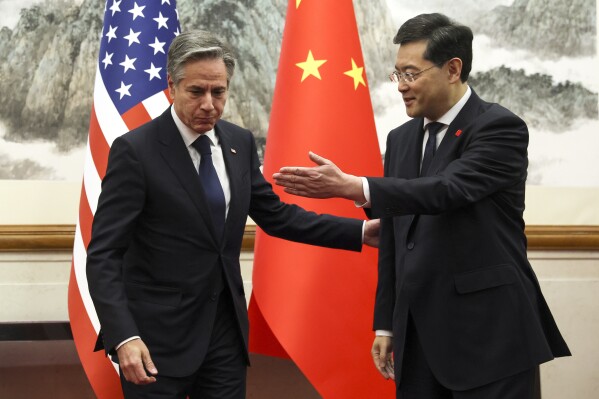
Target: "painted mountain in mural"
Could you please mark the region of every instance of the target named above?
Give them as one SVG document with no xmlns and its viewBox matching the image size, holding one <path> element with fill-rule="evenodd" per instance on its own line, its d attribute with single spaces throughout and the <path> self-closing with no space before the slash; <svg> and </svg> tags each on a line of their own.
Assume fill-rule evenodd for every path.
<svg viewBox="0 0 599 399">
<path fill-rule="evenodd" d="M 4 26 L 0 31 L 0 117 L 6 124 L 5 140 L 21 141 L 39 138 L 55 141 L 60 149 L 65 151 L 86 141 L 99 45 L 98 36 L 102 30 L 103 0 L 84 0 L 80 6 L 63 1 L 54 1 L 22 10 L 20 20 L 13 31 Z M 225 117 L 250 129 L 259 137 L 266 137 L 271 101 L 273 93 L 287 1 L 278 0 L 249 0 L 230 2 L 215 0 L 178 0 L 178 6 L 182 29 L 199 28 L 221 33 L 236 49 L 239 63 L 233 82 Z M 385 0 L 372 0 L 367 3 L 356 1 L 356 14 L 360 24 L 368 77 L 375 82 L 385 77 L 393 58 L 392 33 L 395 29 L 386 10 Z M 387 46 L 379 45 L 384 38 Z"/>
</svg>

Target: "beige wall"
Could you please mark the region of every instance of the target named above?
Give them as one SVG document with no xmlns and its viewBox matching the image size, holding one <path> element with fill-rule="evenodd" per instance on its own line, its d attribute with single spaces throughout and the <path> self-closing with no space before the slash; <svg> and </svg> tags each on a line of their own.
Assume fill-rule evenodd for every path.
<svg viewBox="0 0 599 399">
<path fill-rule="evenodd" d="M 541 371 L 543 399 L 575 398 L 580 399 L 596 399 L 599 388 L 599 251 L 532 251 L 529 255 L 553 314 L 573 353 L 574 357 L 558 359 L 543 365 Z M 67 291 L 71 257 L 70 252 L 64 251 L 49 252 L 0 252 L 0 322 L 21 321 L 68 321 L 67 302 Z M 242 271 L 248 299 L 251 292 L 251 275 L 253 256 L 251 252 L 242 252 Z M 289 374 L 289 378 L 298 379 L 296 375 Z"/>
<path fill-rule="evenodd" d="M 0 225 L 31 224 L 41 225 L 46 224 L 76 224 L 82 182 L 5 180 L 0 180 Z M 529 186 L 527 192 L 525 218 L 527 225 L 599 225 L 599 188 L 564 188 Z"/>
<path fill-rule="evenodd" d="M 541 383 L 543 399 L 561 399 L 565 398 L 592 399 L 599 397 L 599 251 L 578 251 L 574 252 L 544 251 L 533 251 L 528 255 L 538 277 L 545 297 L 573 355 L 572 357 L 557 359 L 541 366 Z"/>
</svg>

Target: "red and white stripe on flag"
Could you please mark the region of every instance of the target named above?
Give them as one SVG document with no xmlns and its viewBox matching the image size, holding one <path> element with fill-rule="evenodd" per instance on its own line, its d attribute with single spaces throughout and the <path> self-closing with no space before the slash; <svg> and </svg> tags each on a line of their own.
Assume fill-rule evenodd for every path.
<svg viewBox="0 0 599 399">
<path fill-rule="evenodd" d="M 78 221 L 75 234 L 71 272 L 68 293 L 69 318 L 77 351 L 86 374 L 97 397 L 101 399 L 123 398 L 116 366 L 106 357 L 104 352 L 93 352 L 100 325 L 89 294 L 86 273 L 86 252 L 91 236 L 91 227 L 101 189 L 101 183 L 106 171 L 109 149 L 115 138 L 160 115 L 170 104 L 167 89 L 166 55 L 171 41 L 181 32 L 175 0 L 107 0 L 105 7 L 103 28 L 100 39 L 100 50 L 97 64 L 88 140 L 86 151 Z"/>
</svg>

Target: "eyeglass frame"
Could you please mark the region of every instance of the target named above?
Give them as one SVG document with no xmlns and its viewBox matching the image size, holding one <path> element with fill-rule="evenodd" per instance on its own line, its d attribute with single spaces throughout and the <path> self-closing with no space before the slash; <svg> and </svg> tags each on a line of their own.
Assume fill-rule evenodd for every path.
<svg viewBox="0 0 599 399">
<path fill-rule="evenodd" d="M 429 70 L 435 67 L 439 67 L 445 63 L 435 64 L 423 70 L 414 73 L 410 72 L 402 72 L 395 70 L 387 76 L 393 82 L 398 84 L 402 82 L 407 83 L 412 83 L 416 80 L 416 77 Z"/>
</svg>

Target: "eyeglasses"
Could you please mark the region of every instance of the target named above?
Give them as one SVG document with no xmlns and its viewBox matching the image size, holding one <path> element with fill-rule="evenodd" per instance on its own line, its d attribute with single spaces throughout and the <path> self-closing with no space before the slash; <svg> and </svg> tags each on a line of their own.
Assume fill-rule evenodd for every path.
<svg viewBox="0 0 599 399">
<path fill-rule="evenodd" d="M 439 65 L 433 65 L 430 67 L 415 73 L 407 72 L 400 72 L 396 70 L 392 72 L 389 76 L 389 78 L 392 82 L 399 83 L 402 81 L 406 83 L 411 83 L 415 81 L 417 76 Z"/>
</svg>

